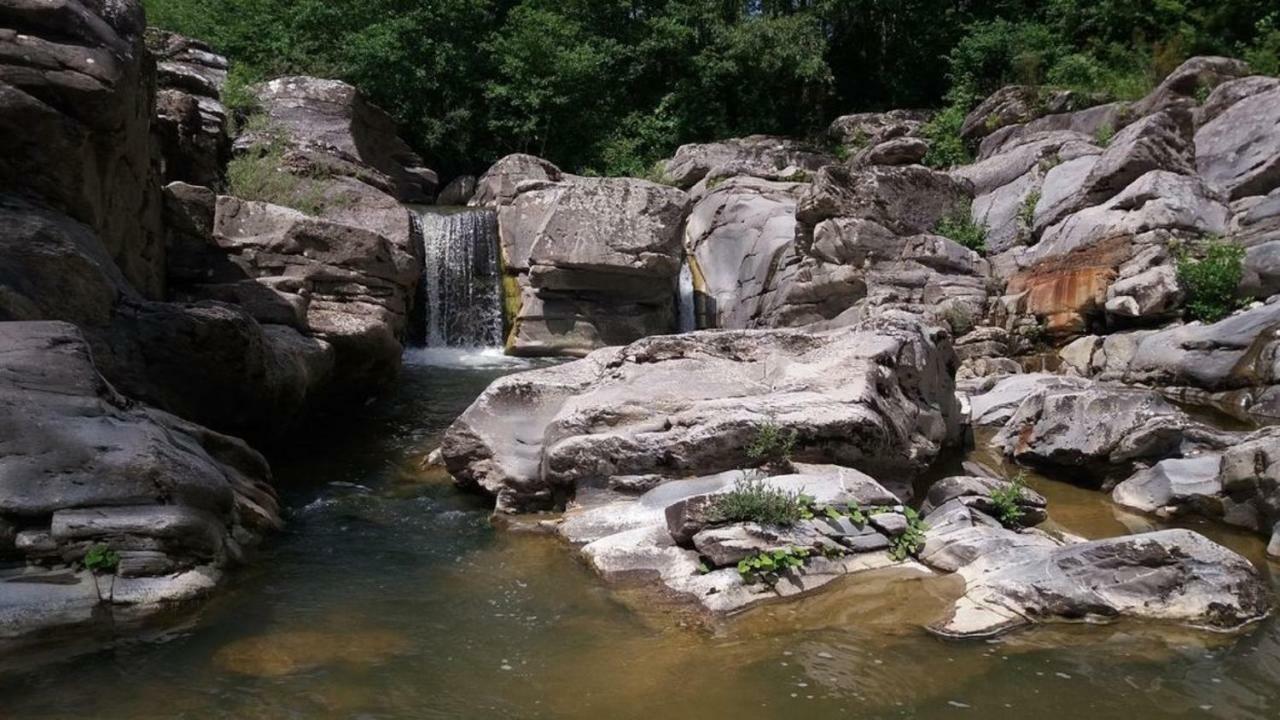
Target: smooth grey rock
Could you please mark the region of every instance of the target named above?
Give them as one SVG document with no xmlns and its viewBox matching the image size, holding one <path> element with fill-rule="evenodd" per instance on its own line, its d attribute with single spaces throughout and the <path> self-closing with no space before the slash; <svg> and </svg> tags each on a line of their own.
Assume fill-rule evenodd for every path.
<svg viewBox="0 0 1280 720">
<path fill-rule="evenodd" d="M 564 176 L 560 169 L 550 162 L 534 156 L 525 154 L 514 154 L 503 157 L 487 170 L 477 181 L 476 189 L 468 204 L 474 207 L 488 207 L 495 208 L 509 203 L 516 197 L 518 188 L 522 183 L 555 182 L 562 180 Z"/>
<path fill-rule="evenodd" d="M 1251 195 L 1265 195 L 1280 184 L 1280 86 L 1237 101 L 1195 134 L 1196 164 L 1198 171 L 1208 184 L 1236 199 Z"/>
<path fill-rule="evenodd" d="M 830 462 L 870 472 L 889 467 L 904 477 L 958 437 L 958 416 L 949 369 L 955 359 L 940 330 L 926 327 L 910 316 L 889 312 L 858 326 L 816 334 L 796 331 L 712 332 L 650 338 L 621 349 L 604 349 L 579 362 L 509 376 L 495 382 L 449 429 L 441 446 L 446 465 L 459 482 L 498 496 L 499 508 L 507 511 L 548 505 L 557 488 L 568 489 L 589 477 L 659 473 L 666 475 L 708 474 L 744 466 L 745 449 L 765 422 L 799 433 L 794 458 L 800 462 Z"/>
<path fill-rule="evenodd" d="M 1109 288 L 1106 309 L 1108 315 L 1131 320 L 1160 318 L 1165 317 L 1180 307 L 1185 295 L 1178 280 L 1176 268 L 1170 265 L 1161 265 L 1129 278 L 1120 280 Z"/>
<path fill-rule="evenodd" d="M 1172 505 L 1193 505 L 1208 498 L 1216 498 L 1222 491 L 1222 483 L 1219 477 L 1221 457 L 1215 454 L 1207 454 L 1199 457 L 1166 459 L 1122 482 L 1113 490 L 1112 497 L 1118 504 L 1147 512 L 1153 512 Z"/>
<path fill-rule="evenodd" d="M 1002 479 L 968 476 L 956 476 L 944 479 L 934 484 L 930 489 L 921 513 L 927 517 L 935 510 L 953 501 L 957 501 L 964 505 L 996 518 L 997 509 L 992 500 L 992 493 L 1011 488 L 1013 483 Z M 1040 524 L 1048 518 L 1047 501 L 1042 495 L 1023 485 L 1020 489 L 1016 505 L 1024 513 L 1018 524 L 1024 527 L 1031 527 Z"/>
<path fill-rule="evenodd" d="M 683 145 L 663 164 L 665 178 L 678 187 L 688 189 L 709 175 L 715 174 L 720 176 L 747 175 L 769 179 L 779 179 L 798 172 L 813 173 L 824 166 L 835 162 L 835 158 L 826 152 L 798 141 L 785 138 L 761 135 L 753 135 L 711 143 Z"/>
<path fill-rule="evenodd" d="M 1142 100 L 1134 104 L 1131 113 L 1136 117 L 1141 117 L 1173 107 L 1190 107 L 1196 105 L 1196 97 L 1203 93 L 1209 93 L 1224 82 L 1242 77 L 1248 73 L 1248 65 L 1242 61 L 1230 58 L 1213 56 L 1196 56 L 1185 61 L 1165 78 L 1157 87 Z"/>
<path fill-rule="evenodd" d="M 1037 546 L 1009 548 L 984 554 L 956 571 L 966 582 L 966 592 L 948 617 L 929 627 L 935 633 L 950 637 L 987 637 L 1032 623 L 1081 620 L 1106 621 L 1124 617 L 1168 621 L 1221 630 L 1233 630 L 1263 618 L 1271 610 L 1267 591 L 1255 568 L 1244 558 L 1188 529 L 1165 531 L 1058 547 Z"/>
<path fill-rule="evenodd" d="M 478 180 L 475 176 L 463 175 L 452 179 L 438 194 L 435 201 L 438 206 L 460 206 L 467 205 L 476 194 Z"/>
<path fill-rule="evenodd" d="M 1201 127 L 1213 121 L 1229 108 L 1242 100 L 1280 87 L 1280 78 L 1256 75 L 1226 81 L 1216 87 L 1196 113 L 1197 127 Z"/>
<path fill-rule="evenodd" d="M 1013 375 L 999 380 L 988 389 L 970 397 L 971 421 L 977 427 L 993 427 L 1005 425 L 1025 400 L 1040 391 L 1061 388 L 1084 388 L 1088 382 L 1075 378 L 1039 373 Z"/>
<path fill-rule="evenodd" d="M 855 167 L 862 167 L 880 165 L 908 165 L 920 163 L 929 152 L 929 143 L 923 139 L 914 137 L 897 137 L 871 146 L 857 153 L 851 160 L 851 165 Z"/>
<path fill-rule="evenodd" d="M 765 526 L 755 523 L 743 523 L 720 527 L 704 529 L 693 537 L 692 542 L 699 553 L 708 559 L 714 568 L 736 566 L 740 561 L 761 553 L 789 549 L 807 549 L 830 542 L 813 527 L 799 525 L 792 527 Z"/>
<path fill-rule="evenodd" d="M 926 112 L 896 109 L 884 112 L 857 113 L 839 117 L 828 127 L 827 136 L 831 141 L 843 145 L 854 153 L 893 139 L 917 135 L 929 116 Z"/>
</svg>

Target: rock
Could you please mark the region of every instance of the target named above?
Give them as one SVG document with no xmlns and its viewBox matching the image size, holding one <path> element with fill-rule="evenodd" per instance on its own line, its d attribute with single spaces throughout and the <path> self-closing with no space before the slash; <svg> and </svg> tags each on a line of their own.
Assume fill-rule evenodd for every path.
<svg viewBox="0 0 1280 720">
<path fill-rule="evenodd" d="M 1086 481 L 1102 479 L 1118 468 L 1123 469 L 1140 460 L 1161 459 L 1180 453 L 1194 423 L 1152 390 L 1088 384 L 1083 387 L 1038 390 L 1024 401 L 994 440 L 994 445 L 1008 456 L 1020 462 L 1048 468 L 1070 469 L 1077 473 L 1072 480 Z M 1098 418 L 1107 418 L 1105 423 L 1096 422 Z"/>
<path fill-rule="evenodd" d="M 1280 346 L 1277 330 L 1280 326 L 1280 304 L 1272 303 L 1240 313 L 1211 325 L 1197 323 L 1171 328 L 1145 336 L 1139 341 L 1124 375 L 1126 381 L 1159 386 L 1190 386 L 1212 391 L 1255 389 L 1280 384 L 1280 369 L 1275 366 L 1276 351 Z"/>
<path fill-rule="evenodd" d="M 369 102 L 357 89 L 341 81 L 296 76 L 276 79 L 253 88 L 258 102 L 273 131 L 282 131 L 292 145 L 308 155 L 311 162 L 339 175 L 351 175 L 402 202 L 430 203 L 434 198 L 438 180 L 434 172 L 423 167 L 422 161 L 398 135 L 395 124 L 387 114 Z M 237 148 L 249 147 L 258 139 L 251 131 L 236 140 Z M 358 168 L 355 172 L 343 172 L 351 166 Z"/>
<path fill-rule="evenodd" d="M 864 167 L 878 165 L 910 165 L 920 163 L 929 152 L 929 143 L 921 138 L 911 137 L 900 137 L 891 139 L 869 147 L 857 153 L 850 162 L 852 167 Z"/>
<path fill-rule="evenodd" d="M 1050 391 L 1057 389 L 1079 389 L 1087 386 L 1088 382 L 1082 379 L 1049 374 L 1034 373 L 1013 375 L 999 380 L 986 391 L 970 396 L 971 421 L 975 426 L 984 427 L 1004 426 L 1013 416 L 1026 399 L 1035 395 L 1041 390 Z"/>
<path fill-rule="evenodd" d="M 497 208 L 504 272 L 521 291 L 520 304 L 508 341 L 508 351 L 518 355 L 582 355 L 606 345 L 627 343 L 644 336 L 674 331 L 676 281 L 681 265 L 680 231 L 689 197 L 679 190 L 640 180 L 621 178 L 574 178 L 553 182 L 526 182 L 519 185 L 511 202 Z"/>
<path fill-rule="evenodd" d="M 700 326 L 733 329 L 750 328 L 760 313 L 760 298 L 765 292 L 779 254 L 795 239 L 795 208 L 802 185 L 744 177 L 730 179 L 709 192 L 693 207 L 685 224 L 684 244 L 695 267 L 695 301 L 701 305 Z"/>
<path fill-rule="evenodd" d="M 1167 110 L 1146 117 L 1128 126 L 1116 134 L 1091 170 L 1082 189 L 1082 198 L 1085 204 L 1094 204 L 1112 197 L 1149 172 L 1159 170 L 1185 175 L 1195 174 L 1195 152 L 1192 140 L 1192 127 L 1190 115 L 1187 111 Z"/>
<path fill-rule="evenodd" d="M 551 182 L 558 182 L 565 178 L 563 173 L 550 162 L 531 155 L 521 154 L 513 154 L 500 159 L 483 174 L 477 182 L 476 190 L 468 204 L 472 206 L 496 208 L 502 205 L 510 204 L 516 197 L 518 188 L 523 182 L 537 183 L 542 181 Z"/>
<path fill-rule="evenodd" d="M 918 166 L 894 167 L 875 167 L 860 171 L 851 171 L 841 166 L 829 166 L 821 169 L 801 196 L 796 213 L 798 225 L 797 240 L 803 246 L 812 241 L 814 228 L 825 220 L 840 217 L 858 218 L 873 221 L 899 235 L 912 235 L 932 232 L 941 219 L 967 212 L 973 195 L 967 184 L 948 175 Z"/>
<path fill-rule="evenodd" d="M 163 165 L 162 177 L 165 183 L 182 182 L 213 188 L 222 188 L 226 164 L 230 159 L 231 141 L 227 131 L 227 112 L 221 101 L 221 93 L 227 79 L 228 62 L 203 42 L 172 33 L 151 28 L 146 33 L 146 46 L 156 58 L 158 82 L 154 131 L 159 141 Z"/>
<path fill-rule="evenodd" d="M 941 572 L 953 573 L 985 557 L 1007 551 L 1032 552 L 1040 548 L 1059 548 L 1064 542 L 1034 530 L 1016 531 L 1004 528 L 999 521 L 976 508 L 956 499 L 931 509 L 925 520 L 926 526 L 924 546 L 919 553 L 920 561 L 929 567 Z"/>
<path fill-rule="evenodd" d="M 1273 531 L 1271 539 L 1267 547 L 1267 555 L 1272 558 L 1280 558 L 1280 523 L 1279 521 Z"/>
<path fill-rule="evenodd" d="M 1233 200 L 1251 195 L 1265 195 L 1280 185 L 1280 86 L 1237 101 L 1195 133 L 1196 168 L 1210 186 L 1225 193 Z"/>
<path fill-rule="evenodd" d="M 221 646 L 213 655 L 213 663 L 223 670 L 237 674 L 263 678 L 277 678 L 337 665 L 372 666 L 411 652 L 411 642 L 400 633 L 391 630 L 368 629 L 339 633 L 301 630 L 246 637 Z"/>
<path fill-rule="evenodd" d="M 761 553 L 796 548 L 805 549 L 821 543 L 823 536 L 805 527 L 786 528 L 760 525 L 755 523 L 742 523 L 721 527 L 704 529 L 695 535 L 692 541 L 698 552 L 710 562 L 711 566 L 716 568 L 736 566 L 738 562 Z"/>
<path fill-rule="evenodd" d="M 682 500 L 668 506 L 664 512 L 668 530 L 674 542 L 682 547 L 693 548 L 693 537 L 713 523 L 714 515 L 712 511 L 715 501 L 715 495 L 701 495 Z"/>
<path fill-rule="evenodd" d="M 1110 317 L 1131 320 L 1161 319 L 1172 316 L 1181 306 L 1184 294 L 1178 280 L 1176 268 L 1170 265 L 1161 265 L 1129 278 L 1120 280 L 1110 287 L 1107 292 L 1106 312 Z"/>
<path fill-rule="evenodd" d="M 782 179 L 800 172 L 812 173 L 836 161 L 834 157 L 818 149 L 797 141 L 784 138 L 761 135 L 753 135 L 713 143 L 684 145 L 679 148 L 674 156 L 663 165 L 665 178 L 678 187 L 688 190 L 709 175 L 727 176 L 745 175 L 771 179 Z"/>
<path fill-rule="evenodd" d="M 142 41 L 145 19 L 141 4 L 135 0 L 118 0 L 111 3 L 65 0 L 55 3 L 25 3 L 5 9 L 5 53 L 0 62 L 0 193 L 13 192 L 30 196 L 92 229 L 125 278 L 145 297 L 158 300 L 164 291 L 164 261 L 159 184 L 153 168 L 150 131 L 155 69 Z"/>
<path fill-rule="evenodd" d="M 844 146 L 853 154 L 874 146 L 900 138 L 917 135 L 929 116 L 926 112 L 903 110 L 893 110 L 885 112 L 861 113 L 842 116 L 833 121 L 826 134 L 831 141 Z"/>
<path fill-rule="evenodd" d="M 1218 630 L 1233 630 L 1260 619 L 1270 611 L 1266 589 L 1256 570 L 1246 559 L 1187 529 L 1165 531 L 1058 547 L 1035 546 L 1011 548 L 984 554 L 957 570 L 966 583 L 966 592 L 949 617 L 929 627 L 935 633 L 950 637 L 988 637 L 1031 623 L 1090 620 L 1096 622 L 1125 617 L 1169 621 Z"/>
<path fill-rule="evenodd" d="M 1122 482 L 1114 490 L 1112 496 L 1118 504 L 1147 512 L 1153 512 L 1173 505 L 1192 506 L 1204 501 L 1215 502 L 1222 491 L 1222 484 L 1219 478 L 1221 456 L 1210 454 L 1198 457 L 1166 459 Z"/>
<path fill-rule="evenodd" d="M 446 185 L 439 193 L 436 198 L 436 204 L 442 206 L 463 206 L 468 204 L 475 195 L 477 187 L 477 178 L 469 175 L 463 175 L 455 178 Z"/>
<path fill-rule="evenodd" d="M 1226 448 L 1222 455 L 1219 480 L 1223 489 L 1222 506 L 1222 519 L 1228 523 L 1264 533 L 1280 522 L 1280 430 L 1271 427 L 1262 429 Z"/>
<path fill-rule="evenodd" d="M 1112 132 L 1127 125 L 1133 117 L 1127 103 L 1111 103 L 1071 112 L 1059 112 L 1041 117 L 1025 124 L 1005 126 L 987 135 L 979 146 L 978 159 L 982 161 L 1001 153 L 1033 136 L 1046 132 L 1069 131 L 1093 138 L 1105 131 Z"/>
<path fill-rule="evenodd" d="M 441 447 L 447 466 L 459 483 L 497 495 L 499 510 L 508 512 L 545 506 L 590 477 L 659 473 L 667 476 L 704 475 L 744 466 L 745 449 L 765 422 L 798 433 L 795 457 L 800 462 L 829 462 L 869 472 L 888 467 L 900 478 L 923 466 L 958 436 L 958 414 L 950 381 L 955 359 L 943 334 L 902 313 L 888 312 L 857 326 L 818 334 L 793 331 L 715 332 L 648 338 L 625 348 L 603 349 L 576 363 L 514 375 L 498 380 L 450 428 Z"/>
<path fill-rule="evenodd" d="M 1071 106 L 1072 98 L 1070 92 L 1054 91 L 1036 86 L 1014 85 L 1001 88 L 983 101 L 966 116 L 960 132 L 961 137 L 972 144 L 996 131 L 1008 126 L 1025 124 L 1046 114 L 1061 112 Z"/>
<path fill-rule="evenodd" d="M 1209 93 L 1224 82 L 1242 77 L 1248 73 L 1248 65 L 1242 61 L 1225 57 L 1197 56 L 1185 61 L 1162 81 L 1158 87 L 1132 107 L 1132 116 L 1142 117 L 1174 107 L 1188 108 L 1197 104 L 1196 96 Z"/>
<path fill-rule="evenodd" d="M 1280 293 L 1280 187 L 1267 195 L 1250 197 L 1234 202 L 1231 206 L 1232 214 L 1227 233 L 1231 239 L 1247 249 L 1243 279 L 1240 288 L 1240 296 L 1264 298 Z"/>
<path fill-rule="evenodd" d="M 1196 127 L 1202 127 L 1211 122 L 1232 106 L 1242 100 L 1280 87 L 1280 78 L 1261 76 L 1250 76 L 1226 81 L 1216 87 L 1196 113 Z"/>
<path fill-rule="evenodd" d="M 193 575 L 147 577 L 146 586 L 121 583 L 85 604 L 82 578 L 55 597 L 41 590 L 10 595 L 14 580 L 2 580 L 0 634 L 12 637 L 95 620 L 108 621 L 119 606 L 127 605 L 131 617 L 152 614 L 204 593 L 212 585 L 196 581 L 197 577 L 213 578 L 280 523 L 266 460 L 241 442 L 122 398 L 94 369 L 87 343 L 73 325 L 54 322 L 0 323 L 0 436 L 5 438 L 0 456 L 0 517 L 22 522 L 30 539 L 14 545 L 27 560 L 47 560 L 51 553 L 78 562 L 92 541 L 114 547 L 159 550 L 182 565 L 203 567 Z"/>
<path fill-rule="evenodd" d="M 1008 490 L 1014 486 L 1011 482 L 999 479 L 968 476 L 957 476 L 943 479 L 931 487 L 920 512 L 927 517 L 935 510 L 953 501 L 981 512 L 993 518 L 997 517 L 998 510 L 991 497 L 994 492 Z M 1023 527 L 1031 527 L 1048 520 L 1047 501 L 1042 495 L 1027 487 L 1020 485 L 1016 504 L 1023 514 L 1017 523 Z"/>
</svg>

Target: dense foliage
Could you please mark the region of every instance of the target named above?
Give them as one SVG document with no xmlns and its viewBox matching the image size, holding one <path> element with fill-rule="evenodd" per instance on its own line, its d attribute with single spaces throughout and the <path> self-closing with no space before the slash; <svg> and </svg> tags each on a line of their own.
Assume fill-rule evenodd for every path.
<svg viewBox="0 0 1280 720">
<path fill-rule="evenodd" d="M 864 109 L 940 105 L 945 95 L 955 109 L 947 123 L 983 94 L 1008 81 L 1045 82 L 1111 95 L 1134 96 L 1191 53 L 1210 52 L 1245 56 L 1261 70 L 1276 71 L 1280 23 L 1272 0 L 804 0 L 145 0 L 152 24 L 206 39 L 237 62 L 240 82 L 295 72 L 343 78 L 359 86 L 403 123 L 410 138 L 444 174 L 482 169 L 499 155 L 518 150 L 542 154 L 570 170 L 640 174 L 681 143 L 759 132 L 816 135 L 834 114 Z M 963 148 L 947 147 L 933 160 L 941 165 L 963 158 Z"/>
<path fill-rule="evenodd" d="M 1221 320 L 1239 307 L 1241 303 L 1238 294 L 1243 275 L 1244 248 L 1234 243 L 1211 238 L 1197 246 L 1184 249 L 1177 259 L 1177 275 L 1187 295 L 1185 304 L 1186 310 L 1191 319 L 1211 323 Z"/>
</svg>

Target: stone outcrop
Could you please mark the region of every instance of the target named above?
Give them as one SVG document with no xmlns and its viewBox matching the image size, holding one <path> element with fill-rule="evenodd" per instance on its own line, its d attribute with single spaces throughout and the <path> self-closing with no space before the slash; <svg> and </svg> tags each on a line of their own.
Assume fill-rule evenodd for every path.
<svg viewBox="0 0 1280 720">
<path fill-rule="evenodd" d="M 679 148 L 674 156 L 662 165 L 664 177 L 679 188 L 689 189 L 701 182 L 717 178 L 745 175 L 774 180 L 786 180 L 814 173 L 822 167 L 835 162 L 835 158 L 822 150 L 791 139 L 760 135 L 755 135 L 712 143 L 686 145 Z"/>
<path fill-rule="evenodd" d="M 552 506 L 588 479 L 648 475 L 673 478 L 712 474 L 747 464 L 746 448 L 766 425 L 796 433 L 796 461 L 834 463 L 869 472 L 892 468 L 894 477 L 905 478 L 927 466 L 942 448 L 956 440 L 959 429 L 951 378 L 955 361 L 944 333 L 899 313 L 888 312 L 859 326 L 818 334 L 799 331 L 713 332 L 645 339 L 628 347 L 600 350 L 582 361 L 499 379 L 453 424 L 441 445 L 447 468 L 461 484 L 496 496 L 499 510 L 509 512 Z"/>
<path fill-rule="evenodd" d="M 156 58 L 158 83 L 155 120 L 152 130 L 158 141 L 163 165 L 161 174 L 164 183 L 180 182 L 220 189 L 224 182 L 226 164 L 230 160 L 231 140 L 228 134 L 228 113 L 220 99 L 229 68 L 227 60 L 200 41 L 156 29 L 148 29 L 146 37 L 147 47 Z"/>
<path fill-rule="evenodd" d="M 161 224 L 162 205 L 152 158 L 150 125 L 154 107 L 155 63 L 143 44 L 144 12 L 136 0 L 107 3 L 67 0 L 63 2 L 6 4 L 0 11 L 0 42 L 7 48 L 0 60 L 0 192 L 16 192 L 36 198 L 93 230 L 125 278 L 145 297 L 159 300 L 164 294 L 164 257 Z"/>
<path fill-rule="evenodd" d="M 280 522 L 266 461 L 241 442 L 123 398 L 95 370 L 87 343 L 74 326 L 59 322 L 0 323 L 0 479 L 0 520 L 14 530 L 12 548 L 5 552 L 27 562 L 21 569 L 0 572 L 0 638 L 9 640 L 38 634 L 136 621 L 210 593 L 225 571 Z M 83 567 L 90 550 L 100 558 L 93 569 Z"/>
<path fill-rule="evenodd" d="M 584 355 L 602 346 L 624 344 L 646 336 L 674 331 L 676 284 L 683 258 L 680 235 L 689 197 L 680 190 L 637 179 L 568 177 L 549 164 L 527 156 L 512 156 L 500 162 L 481 179 L 473 204 L 496 203 L 507 303 L 515 305 L 506 349 L 516 355 Z"/>
</svg>

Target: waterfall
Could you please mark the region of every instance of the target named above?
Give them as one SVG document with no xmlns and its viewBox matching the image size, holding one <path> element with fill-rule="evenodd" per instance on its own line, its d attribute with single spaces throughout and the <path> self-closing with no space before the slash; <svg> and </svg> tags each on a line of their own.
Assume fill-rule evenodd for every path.
<svg viewBox="0 0 1280 720">
<path fill-rule="evenodd" d="M 692 268 L 690 261 L 686 258 L 681 267 L 678 283 L 678 329 L 680 333 L 694 332 L 697 328 L 697 322 L 695 304 L 695 293 Z"/>
<path fill-rule="evenodd" d="M 428 348 L 500 348 L 503 344 L 503 324 L 496 216 L 492 211 L 460 208 L 422 207 L 414 210 L 419 222 L 424 253 L 422 335 Z"/>
</svg>

